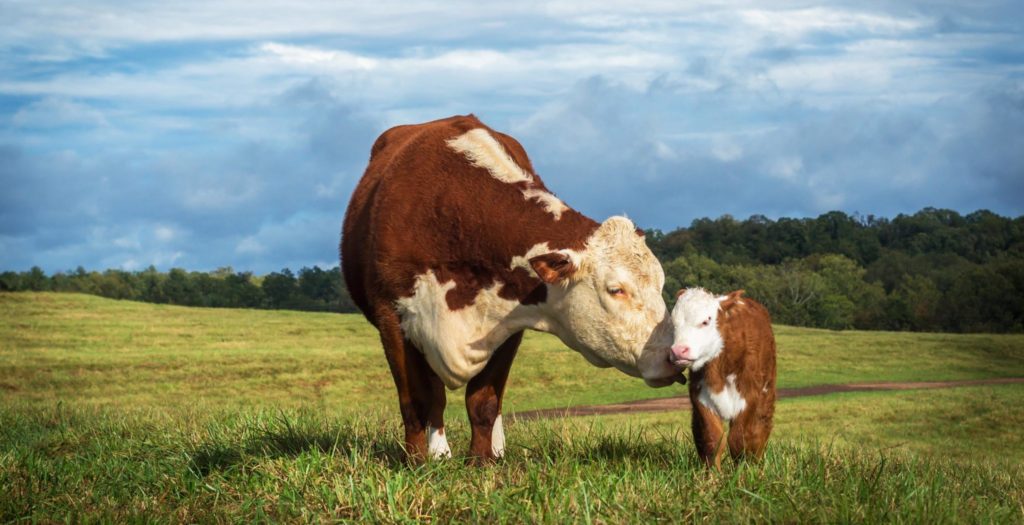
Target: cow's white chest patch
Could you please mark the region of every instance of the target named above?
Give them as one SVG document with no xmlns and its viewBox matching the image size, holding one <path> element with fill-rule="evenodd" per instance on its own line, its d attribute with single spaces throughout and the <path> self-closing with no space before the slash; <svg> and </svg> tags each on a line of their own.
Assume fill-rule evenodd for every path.
<svg viewBox="0 0 1024 525">
<path fill-rule="evenodd" d="M 533 175 L 520 167 L 499 142 L 486 130 L 482 128 L 476 128 L 446 142 L 449 147 L 467 158 L 473 166 L 484 168 L 495 179 L 508 184 L 522 183 L 531 184 L 536 180 Z M 561 215 L 568 207 L 559 199 L 550 193 L 542 189 L 528 187 L 521 191 L 525 200 L 537 200 L 543 208 L 554 216 L 556 220 L 560 219 Z"/>
<path fill-rule="evenodd" d="M 461 387 L 484 368 L 496 348 L 512 334 L 532 325 L 535 308 L 498 296 L 499 283 L 479 291 L 471 305 L 454 311 L 448 308 L 446 293 L 456 286 L 454 280 L 441 284 L 432 270 L 417 276 L 413 295 L 396 301 L 404 335 L 422 351 L 431 367 L 450 390 Z"/>
<path fill-rule="evenodd" d="M 702 404 L 713 411 L 724 420 L 732 421 L 746 406 L 746 402 L 736 387 L 736 374 L 731 374 L 726 377 L 726 385 L 720 392 L 714 393 L 703 383 L 697 400 Z"/>
</svg>

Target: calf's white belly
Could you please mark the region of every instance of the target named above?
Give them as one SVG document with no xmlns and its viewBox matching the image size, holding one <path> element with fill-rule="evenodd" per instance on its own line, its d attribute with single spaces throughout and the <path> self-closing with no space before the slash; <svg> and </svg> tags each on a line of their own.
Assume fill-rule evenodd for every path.
<svg viewBox="0 0 1024 525">
<path fill-rule="evenodd" d="M 724 420 L 731 421 L 746 407 L 746 402 L 736 387 L 736 374 L 731 374 L 726 377 L 726 385 L 722 390 L 716 393 L 711 391 L 705 382 L 701 384 L 698 399 L 699 402 L 711 410 Z"/>
</svg>

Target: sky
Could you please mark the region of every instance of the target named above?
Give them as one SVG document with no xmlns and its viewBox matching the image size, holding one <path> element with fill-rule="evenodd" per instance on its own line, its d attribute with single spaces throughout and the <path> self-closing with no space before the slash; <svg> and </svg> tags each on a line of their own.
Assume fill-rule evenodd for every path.
<svg viewBox="0 0 1024 525">
<path fill-rule="evenodd" d="M 69 2 L 0 0 L 0 270 L 142 269 L 147 267 L 210 270 L 225 266 L 261 274 L 287 267 L 336 266 L 341 219 L 377 135 L 388 127 L 471 113 L 523 143 L 539 176 L 564 202 L 597 220 L 624 213 L 642 227 L 671 230 L 702 217 L 812 217 L 832 210 L 889 217 L 930 206 L 968 212 L 984 208 L 1014 218 L 1024 213 L 1024 2 L 953 1 L 737 2 L 724 1 L 510 2 L 486 8 L 479 2 L 297 2 L 235 1 Z"/>
</svg>

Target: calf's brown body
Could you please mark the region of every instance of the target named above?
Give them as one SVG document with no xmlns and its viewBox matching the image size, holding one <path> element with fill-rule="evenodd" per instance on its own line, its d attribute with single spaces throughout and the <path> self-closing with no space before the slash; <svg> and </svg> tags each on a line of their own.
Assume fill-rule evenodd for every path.
<svg viewBox="0 0 1024 525">
<path fill-rule="evenodd" d="M 699 370 L 690 372 L 689 393 L 692 405 L 692 432 L 698 455 L 710 466 L 720 466 L 726 443 L 733 459 L 761 458 L 772 428 L 776 393 L 776 347 L 769 314 L 762 304 L 742 296 L 743 291 L 736 291 L 729 294 L 722 304 L 717 320 L 717 326 L 724 342 L 722 352 Z M 711 394 L 720 394 L 733 385 L 746 404 L 732 420 L 726 437 L 723 418 L 705 403 Z"/>
</svg>

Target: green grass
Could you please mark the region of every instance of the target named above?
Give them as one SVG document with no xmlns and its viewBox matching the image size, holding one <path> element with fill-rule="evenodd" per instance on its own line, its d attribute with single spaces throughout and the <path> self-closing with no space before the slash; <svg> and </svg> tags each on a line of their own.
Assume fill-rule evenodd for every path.
<svg viewBox="0 0 1024 525">
<path fill-rule="evenodd" d="M 704 471 L 689 440 L 689 412 L 509 423 L 507 457 L 492 468 L 467 467 L 462 456 L 469 440 L 459 392 L 452 394 L 448 433 L 457 457 L 412 468 L 402 462 L 400 427 L 393 387 L 374 331 L 359 316 L 170 307 L 58 294 L 0 294 L 0 521 L 109 521 L 218 522 L 350 520 L 396 522 L 427 519 L 462 522 L 721 522 L 1024 522 L 1023 385 L 1007 385 L 910 392 L 845 394 L 781 401 L 765 462 L 737 466 L 728 461 L 720 474 Z M 778 327 L 780 386 L 794 386 L 855 381 L 929 380 L 1024 376 L 1024 336 L 836 332 Z M 515 410 L 682 394 L 681 388 L 655 390 L 614 371 L 595 369 L 548 335 L 529 334 L 514 368 L 506 403 Z"/>
<path fill-rule="evenodd" d="M 56 400 L 93 406 L 175 406 L 180 404 L 290 407 L 321 406 L 340 413 L 357 409 L 396 409 L 394 388 L 376 332 L 361 316 L 274 311 L 190 308 L 110 300 L 92 296 L 71 294 L 0 293 L 0 395 L 7 399 L 48 404 Z M 832 331 L 777 326 L 779 387 L 862 381 L 902 381 L 1024 376 L 1024 335 L 970 335 Z M 510 378 L 505 408 L 510 411 L 683 395 L 682 386 L 654 389 L 614 370 L 594 368 L 552 336 L 528 331 Z M 462 414 L 460 392 L 450 395 L 451 415 Z"/>
<path fill-rule="evenodd" d="M 814 442 L 773 440 L 763 464 L 726 465 L 720 474 L 705 472 L 693 452 L 678 436 L 645 432 L 638 426 L 608 425 L 598 421 L 512 423 L 508 456 L 493 468 L 466 467 L 459 459 L 410 468 L 402 462 L 397 426 L 375 417 L 337 418 L 310 410 L 257 411 L 207 414 L 55 407 L 35 412 L 0 409 L 0 519 L 131 521 L 317 521 L 338 519 L 395 522 L 426 518 L 460 522 L 526 522 L 773 521 L 858 522 L 903 521 L 940 523 L 1020 521 L 1024 494 L 1021 469 L 925 460 L 904 453 L 873 451 Z M 461 421 L 450 428 L 453 439 L 464 443 L 467 431 Z"/>
<path fill-rule="evenodd" d="M 1024 465 L 1024 424 L 1024 384 L 1010 384 L 935 390 L 844 393 L 812 397 L 783 399 L 777 403 L 772 440 L 814 441 L 879 453 L 911 452 L 923 457 L 963 464 L 983 462 L 993 464 Z M 642 414 L 600 416 L 604 425 L 641 425 L 651 431 L 665 433 L 681 432 L 681 440 L 689 440 L 690 412 L 682 411 Z"/>
</svg>

